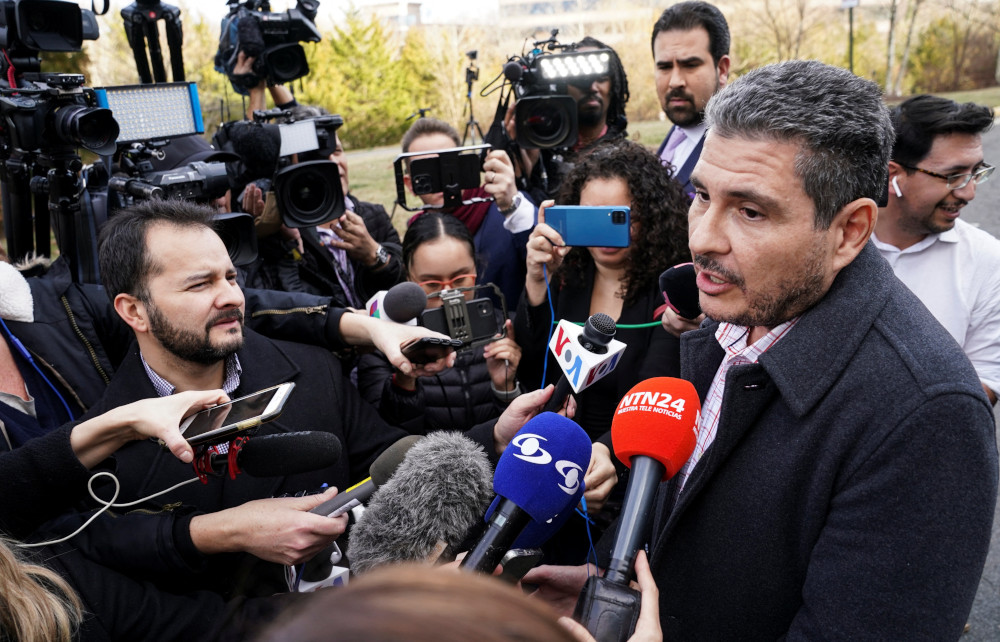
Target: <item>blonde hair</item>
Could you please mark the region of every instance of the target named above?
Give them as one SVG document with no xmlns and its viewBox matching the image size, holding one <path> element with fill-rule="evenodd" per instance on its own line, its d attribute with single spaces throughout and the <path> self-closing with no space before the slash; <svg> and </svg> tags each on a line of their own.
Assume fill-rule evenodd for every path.
<svg viewBox="0 0 1000 642">
<path fill-rule="evenodd" d="M 0 538 L 0 639 L 22 642 L 70 642 L 76 633 L 82 618 L 82 605 L 77 595 L 62 577 L 51 570 L 24 560 L 18 555 L 9 541 Z"/>
</svg>

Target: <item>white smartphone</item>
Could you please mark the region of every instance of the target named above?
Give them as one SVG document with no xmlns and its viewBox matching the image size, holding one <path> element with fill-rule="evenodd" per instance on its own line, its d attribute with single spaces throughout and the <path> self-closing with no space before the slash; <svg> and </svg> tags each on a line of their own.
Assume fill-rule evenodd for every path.
<svg viewBox="0 0 1000 642">
<path fill-rule="evenodd" d="M 192 446 L 217 444 L 228 441 L 242 431 L 255 427 L 278 416 L 295 385 L 293 382 L 287 382 L 198 412 L 185 419 L 180 426 L 180 432 Z"/>
</svg>

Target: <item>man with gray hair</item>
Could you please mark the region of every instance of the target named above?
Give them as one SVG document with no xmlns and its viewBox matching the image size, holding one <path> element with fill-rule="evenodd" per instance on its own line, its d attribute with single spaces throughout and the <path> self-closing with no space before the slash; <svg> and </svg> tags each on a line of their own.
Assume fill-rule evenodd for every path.
<svg viewBox="0 0 1000 642">
<path fill-rule="evenodd" d="M 660 620 L 666 639 L 956 639 L 963 631 L 987 554 L 997 487 L 997 455 L 992 411 L 969 360 L 915 296 L 899 282 L 869 240 L 885 186 L 894 130 L 876 84 L 814 61 L 791 61 L 754 70 L 714 96 L 707 108 L 708 136 L 691 180 L 697 192 L 689 214 L 689 239 L 706 323 L 681 337 L 682 376 L 694 384 L 702 401 L 695 452 L 680 473 L 659 488 L 648 555 L 659 590 Z M 524 581 L 544 584 L 572 573 L 548 567 L 526 576 Z"/>
</svg>

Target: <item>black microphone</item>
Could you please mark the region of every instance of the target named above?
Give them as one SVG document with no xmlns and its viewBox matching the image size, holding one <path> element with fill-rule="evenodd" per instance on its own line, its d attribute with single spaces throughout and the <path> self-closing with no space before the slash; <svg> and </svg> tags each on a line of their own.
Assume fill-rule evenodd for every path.
<svg viewBox="0 0 1000 642">
<path fill-rule="evenodd" d="M 262 54 L 265 48 L 265 44 L 261 27 L 256 19 L 248 16 L 238 20 L 237 25 L 237 38 L 240 50 L 248 57 L 252 57 L 256 58 Z"/>
<path fill-rule="evenodd" d="M 387 448 L 372 464 L 369 469 L 370 477 L 314 508 L 310 512 L 331 517 L 336 517 L 369 500 L 377 488 L 389 480 L 405 457 L 407 452 L 420 440 L 422 436 L 410 435 L 399 440 Z"/>
<path fill-rule="evenodd" d="M 683 318 L 688 319 L 696 319 L 701 313 L 699 298 L 699 292 L 696 282 L 696 275 L 693 263 L 689 262 L 673 266 L 662 273 L 659 278 L 659 286 L 667 305 Z"/>
<path fill-rule="evenodd" d="M 570 376 L 574 376 L 581 385 L 576 388 L 578 393 L 598 379 L 590 376 L 590 367 L 586 373 L 581 372 L 584 364 L 578 353 L 574 359 L 559 358 L 567 351 L 556 342 L 553 349 L 563 373 L 557 383 L 554 393 L 545 407 L 545 411 L 558 412 L 572 389 Z M 609 345 L 616 335 L 616 324 L 608 314 L 597 313 L 589 316 L 575 344 L 592 355 L 607 355 Z M 605 374 L 617 364 L 616 358 L 609 368 L 601 376 Z M 595 361 L 592 357 L 586 361 Z"/>
<path fill-rule="evenodd" d="M 417 317 L 427 307 L 427 295 L 419 285 L 410 281 L 405 281 L 394 286 L 387 291 L 383 303 L 383 309 L 387 318 L 398 323 L 405 323 Z"/>
<path fill-rule="evenodd" d="M 503 74 L 509 82 L 515 83 L 520 80 L 523 74 L 524 69 L 521 63 L 512 60 L 504 64 L 503 69 Z"/>
<path fill-rule="evenodd" d="M 359 575 L 384 565 L 408 562 L 450 561 L 472 528 L 481 523 L 482 517 L 492 498 L 492 468 L 481 446 L 459 433 L 440 431 L 429 434 L 411 449 L 391 479 L 379 488 L 351 532 L 348 555 L 352 572 Z"/>
<path fill-rule="evenodd" d="M 277 477 L 309 472 L 332 466 L 341 458 L 342 444 L 334 434 L 320 431 L 302 431 L 304 432 L 280 433 L 250 437 L 240 446 L 230 448 L 235 451 L 235 470 L 229 463 L 233 456 L 229 454 L 219 454 L 211 451 L 204 453 L 202 461 L 206 469 L 220 474 L 228 471 L 233 478 L 241 471 L 255 477 Z"/>
</svg>

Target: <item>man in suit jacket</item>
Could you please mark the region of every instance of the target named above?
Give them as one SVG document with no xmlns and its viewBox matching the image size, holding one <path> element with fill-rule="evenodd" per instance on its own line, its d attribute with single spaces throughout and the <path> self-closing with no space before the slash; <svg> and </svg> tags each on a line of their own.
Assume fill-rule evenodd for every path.
<svg viewBox="0 0 1000 642">
<path fill-rule="evenodd" d="M 713 5 L 699 1 L 690 1 L 676 4 L 666 9 L 654 25 L 651 44 L 656 70 L 655 74 L 657 95 L 664 112 L 674 125 L 657 151 L 664 164 L 673 166 L 675 177 L 690 196 L 694 193 L 689 177 L 701 153 L 705 136 L 704 112 L 708 99 L 726 85 L 730 64 L 729 52 L 730 36 L 727 23 L 722 13 Z"/>
<path fill-rule="evenodd" d="M 689 238 L 706 324 L 681 336 L 682 376 L 693 383 L 702 402 L 694 454 L 672 481 L 659 485 L 650 543 L 650 562 L 659 592 L 659 618 L 666 640 L 829 639 L 942 640 L 961 636 L 988 552 L 999 470 L 992 411 L 968 358 L 914 295 L 899 282 L 869 240 L 877 217 L 876 201 L 885 190 L 894 132 L 877 84 L 814 61 L 791 61 L 751 71 L 715 96 L 705 110 L 710 133 L 691 179 L 698 191 L 689 213 Z M 524 577 L 528 583 L 548 583 L 551 568 Z"/>
</svg>

